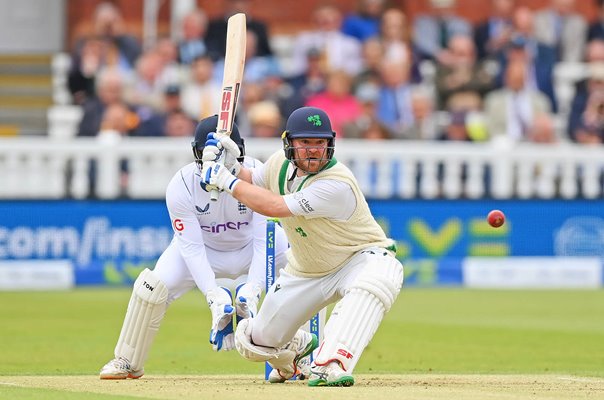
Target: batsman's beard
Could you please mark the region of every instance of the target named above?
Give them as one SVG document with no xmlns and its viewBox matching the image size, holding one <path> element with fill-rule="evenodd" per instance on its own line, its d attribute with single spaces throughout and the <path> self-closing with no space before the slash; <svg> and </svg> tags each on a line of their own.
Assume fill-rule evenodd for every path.
<svg viewBox="0 0 604 400">
<path fill-rule="evenodd" d="M 303 172 L 307 174 L 315 174 L 319 172 L 329 163 L 330 159 L 326 157 L 327 152 L 328 148 L 320 148 L 321 152 L 318 156 L 314 155 L 305 157 L 299 157 L 300 148 L 297 148 L 295 152 L 296 157 L 291 160 L 298 169 Z M 311 148 L 302 148 L 308 153 Z M 318 150 L 315 154 L 319 154 Z"/>
</svg>

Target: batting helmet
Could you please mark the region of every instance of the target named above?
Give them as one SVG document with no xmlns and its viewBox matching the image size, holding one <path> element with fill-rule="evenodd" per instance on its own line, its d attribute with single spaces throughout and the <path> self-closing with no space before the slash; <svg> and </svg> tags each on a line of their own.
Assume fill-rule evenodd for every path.
<svg viewBox="0 0 604 400">
<path fill-rule="evenodd" d="M 194 141 L 191 143 L 195 161 L 200 164 L 202 163 L 202 154 L 204 149 L 208 134 L 216 131 L 218 120 L 218 115 L 214 115 L 200 120 L 196 128 L 195 133 Z M 233 129 L 229 137 L 238 145 L 240 152 L 240 156 L 238 159 L 241 163 L 245 154 L 245 147 L 243 138 L 241 138 L 237 125 L 233 123 Z"/>
<path fill-rule="evenodd" d="M 302 107 L 294 111 L 287 120 L 286 129 L 282 135 L 283 146 L 286 158 L 291 161 L 295 159 L 294 148 L 291 144 L 291 139 L 304 138 L 321 138 L 328 139 L 328 144 L 327 148 L 326 159 L 330 160 L 333 158 L 335 147 L 335 137 L 336 133 L 332 130 L 330 120 L 325 111 L 315 107 Z"/>
</svg>

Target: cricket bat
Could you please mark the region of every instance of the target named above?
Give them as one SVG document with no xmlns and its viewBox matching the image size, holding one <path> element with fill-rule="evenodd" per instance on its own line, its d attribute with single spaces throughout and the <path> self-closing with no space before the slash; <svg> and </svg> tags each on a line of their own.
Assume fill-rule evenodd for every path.
<svg viewBox="0 0 604 400">
<path fill-rule="evenodd" d="M 220 134 L 230 135 L 232 131 L 233 127 L 240 89 L 242 83 L 245 59 L 246 47 L 246 17 L 244 13 L 237 13 L 228 19 L 225 56 L 221 99 L 216 132 Z M 210 193 L 211 200 L 216 201 L 219 193 L 217 189 L 212 189 Z M 217 162 L 223 162 L 223 155 Z"/>
</svg>

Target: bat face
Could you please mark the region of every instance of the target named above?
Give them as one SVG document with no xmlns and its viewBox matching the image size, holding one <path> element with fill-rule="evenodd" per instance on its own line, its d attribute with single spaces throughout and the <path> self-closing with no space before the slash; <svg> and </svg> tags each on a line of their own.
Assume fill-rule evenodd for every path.
<svg viewBox="0 0 604 400">
<path fill-rule="evenodd" d="M 218 120 L 217 131 L 224 133 L 230 133 L 232 130 L 233 122 L 234 118 L 230 118 L 231 114 L 234 116 L 236 105 L 238 101 L 238 97 L 239 93 L 240 83 L 237 83 L 233 86 L 229 86 L 223 87 L 222 92 L 221 107 L 220 111 L 218 115 Z"/>
<path fill-rule="evenodd" d="M 241 12 L 230 17 L 228 21 L 227 27 L 226 50 L 224 64 L 224 71 L 220 107 L 216 131 L 223 134 L 230 135 L 232 131 L 238 99 L 240 86 L 242 81 L 245 60 L 246 44 L 246 16 Z M 218 191 L 212 188 L 210 198 L 215 202 L 218 198 Z M 222 162 L 223 156 L 216 162 Z"/>
<path fill-rule="evenodd" d="M 230 17 L 228 21 L 226 49 L 224 64 L 224 72 L 220 108 L 218 115 L 217 132 L 221 132 L 227 134 L 231 133 L 237 106 L 240 87 L 242 82 L 246 48 L 246 18 L 244 13 L 239 13 Z"/>
</svg>

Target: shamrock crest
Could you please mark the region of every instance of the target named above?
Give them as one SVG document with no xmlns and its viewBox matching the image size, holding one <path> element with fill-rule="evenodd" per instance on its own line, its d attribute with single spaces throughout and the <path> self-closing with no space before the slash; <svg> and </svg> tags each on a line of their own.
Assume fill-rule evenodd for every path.
<svg viewBox="0 0 604 400">
<path fill-rule="evenodd" d="M 315 114 L 308 117 L 307 120 L 309 122 L 316 126 L 321 126 L 322 124 L 322 120 L 321 122 L 320 116 Z"/>
</svg>

